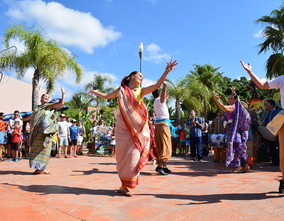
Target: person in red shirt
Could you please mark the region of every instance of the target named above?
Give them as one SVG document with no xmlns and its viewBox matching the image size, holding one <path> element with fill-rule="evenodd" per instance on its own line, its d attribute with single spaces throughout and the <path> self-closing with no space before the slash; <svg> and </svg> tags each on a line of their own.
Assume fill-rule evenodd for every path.
<svg viewBox="0 0 284 221">
<path fill-rule="evenodd" d="M 7 122 L 4 122 L 4 114 L 2 111 L 0 114 L 0 161 L 3 161 L 2 152 L 2 151 L 5 141 L 6 132 L 8 128 L 7 126 Z"/>
<path fill-rule="evenodd" d="M 180 155 L 186 155 L 186 133 L 184 123 L 182 122 L 180 126 L 182 127 L 179 130 L 179 143 L 180 151 Z"/>
<path fill-rule="evenodd" d="M 17 158 L 18 154 L 19 146 L 20 148 L 21 138 L 21 133 L 22 127 L 21 129 L 20 123 L 19 121 L 15 121 L 14 124 L 13 129 L 12 127 L 11 142 L 12 158 L 8 160 L 10 161 L 14 161 L 16 162 L 20 160 Z"/>
</svg>

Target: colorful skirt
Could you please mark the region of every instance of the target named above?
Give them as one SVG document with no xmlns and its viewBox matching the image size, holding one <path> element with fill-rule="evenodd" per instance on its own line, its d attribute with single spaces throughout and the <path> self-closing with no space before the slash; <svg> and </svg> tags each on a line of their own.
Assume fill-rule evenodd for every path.
<svg viewBox="0 0 284 221">
<path fill-rule="evenodd" d="M 31 145 L 31 149 L 29 155 L 29 160 L 30 168 L 33 168 L 39 170 L 44 170 L 46 167 L 49 161 L 52 148 L 52 143 L 54 136 L 55 135 L 49 135 L 39 132 L 36 137 L 32 142 Z"/>
</svg>

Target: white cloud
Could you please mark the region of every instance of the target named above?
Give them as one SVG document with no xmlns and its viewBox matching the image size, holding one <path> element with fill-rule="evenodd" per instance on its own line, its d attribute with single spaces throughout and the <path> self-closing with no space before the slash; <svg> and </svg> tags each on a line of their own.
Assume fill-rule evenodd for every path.
<svg viewBox="0 0 284 221">
<path fill-rule="evenodd" d="M 10 46 L 15 46 L 17 49 L 17 54 L 19 54 L 25 51 L 26 47 L 25 46 L 21 41 L 20 43 L 17 39 L 13 39 L 13 37 L 9 42 L 9 46 L 12 47 Z"/>
<path fill-rule="evenodd" d="M 29 68 L 26 72 L 23 78 L 18 78 L 21 80 L 27 83 L 32 84 L 32 79 L 34 74 L 34 70 L 33 68 Z M 46 85 L 45 84 L 41 79 L 39 83 L 41 89 L 42 88 L 46 88 Z M 16 78 L 17 78 L 16 74 L 15 72 L 13 77 Z"/>
<path fill-rule="evenodd" d="M 146 87 L 152 85 L 156 83 L 155 81 L 149 79 L 143 78 L 142 87 Z"/>
<path fill-rule="evenodd" d="M 5 14 L 16 20 L 23 21 L 29 24 L 36 24 L 36 26 L 44 27 L 44 30 L 50 38 L 56 40 L 64 45 L 77 47 L 88 53 L 93 53 L 95 47 L 102 47 L 122 36 L 120 32 L 116 32 L 112 26 L 104 27 L 99 20 L 90 13 L 82 12 L 68 8 L 57 2 L 51 2 L 47 3 L 41 0 L 25 0 L 23 1 L 11 1 L 9 5 L 10 9 Z"/>
<path fill-rule="evenodd" d="M 169 54 L 165 53 L 162 53 L 163 50 L 157 45 L 152 43 L 146 47 L 146 51 L 148 52 L 148 56 L 145 56 L 144 59 L 148 61 L 152 61 L 156 63 L 159 63 L 163 61 L 168 60 L 171 58 Z"/>
<path fill-rule="evenodd" d="M 264 36 L 263 31 L 264 30 L 260 30 L 259 32 L 253 35 L 253 37 L 258 38 L 260 38 Z"/>
<path fill-rule="evenodd" d="M 112 82 L 117 80 L 117 79 L 113 74 L 107 73 L 100 73 L 95 71 L 89 72 L 85 72 L 82 78 L 82 80 L 78 86 L 75 82 L 75 78 L 76 78 L 75 74 L 69 71 L 66 71 L 64 76 L 65 77 L 57 80 L 54 92 L 51 94 L 54 94 L 54 97 L 60 97 L 61 95 L 60 87 L 63 86 L 66 91 L 66 96 L 67 100 L 71 99 L 73 94 L 79 90 L 84 90 L 84 86 L 88 83 L 94 80 L 94 74 L 104 76 L 106 76 L 110 78 Z M 118 87 L 118 84 L 113 84 L 108 86 L 116 88 Z"/>
<path fill-rule="evenodd" d="M 112 83 L 114 80 L 115 82 L 117 78 L 112 74 L 108 73 L 100 73 L 96 71 L 86 72 L 83 75 L 81 82 L 77 85 L 75 84 L 76 76 L 75 74 L 69 71 L 66 71 L 64 77 L 64 83 L 70 86 L 75 86 L 75 85 L 83 88 L 86 84 L 94 80 L 94 76 L 95 74 L 98 75 L 105 76 L 111 79 Z"/>
</svg>

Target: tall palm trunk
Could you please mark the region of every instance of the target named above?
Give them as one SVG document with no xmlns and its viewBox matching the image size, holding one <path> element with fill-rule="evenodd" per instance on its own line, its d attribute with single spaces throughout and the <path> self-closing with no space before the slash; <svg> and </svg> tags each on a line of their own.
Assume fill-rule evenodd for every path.
<svg viewBox="0 0 284 221">
<path fill-rule="evenodd" d="M 178 122 L 179 122 L 181 116 L 180 115 L 180 100 L 177 96 L 175 104 L 176 114 L 175 121 Z"/>
<path fill-rule="evenodd" d="M 35 70 L 34 75 L 32 81 L 32 110 L 34 110 L 37 105 L 39 101 L 39 88 L 40 90 L 39 83 L 40 78 L 39 71 L 40 70 Z"/>
</svg>

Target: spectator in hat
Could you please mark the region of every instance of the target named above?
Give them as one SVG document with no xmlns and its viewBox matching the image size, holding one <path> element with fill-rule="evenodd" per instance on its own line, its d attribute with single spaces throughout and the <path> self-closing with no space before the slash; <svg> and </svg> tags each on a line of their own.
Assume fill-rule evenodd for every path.
<svg viewBox="0 0 284 221">
<path fill-rule="evenodd" d="M 58 157 L 59 159 L 61 155 L 61 151 L 62 145 L 64 148 L 64 152 L 65 158 L 69 158 L 67 157 L 68 145 L 68 140 L 70 133 L 68 123 L 66 120 L 66 116 L 63 114 L 61 114 L 60 117 L 60 121 L 58 123 L 59 129 L 58 133 L 59 143 L 58 153 Z"/>
<path fill-rule="evenodd" d="M 77 125 L 76 124 L 77 122 L 74 118 L 72 121 L 71 119 L 72 126 L 69 127 L 70 134 L 69 139 L 71 145 L 70 152 L 70 157 L 77 157 L 77 142 L 79 134 L 79 129 Z"/>
</svg>

